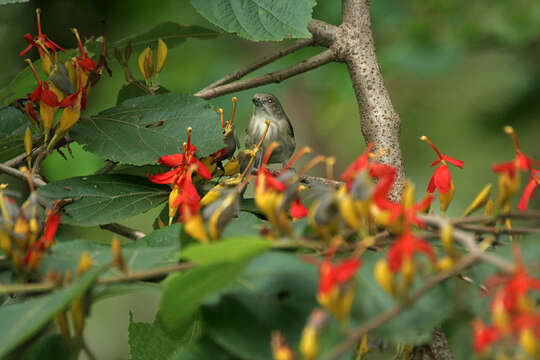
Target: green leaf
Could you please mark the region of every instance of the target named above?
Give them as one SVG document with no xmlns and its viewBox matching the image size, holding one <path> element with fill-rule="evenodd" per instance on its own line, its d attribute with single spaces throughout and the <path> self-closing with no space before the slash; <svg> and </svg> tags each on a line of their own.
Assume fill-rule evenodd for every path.
<svg viewBox="0 0 540 360">
<path fill-rule="evenodd" d="M 75 353 L 66 342 L 60 334 L 49 334 L 49 335 L 40 337 L 25 350 L 20 360 L 45 360 L 68 359 L 76 359 L 77 357 Z"/>
<path fill-rule="evenodd" d="M 106 110 L 95 116 L 81 121 L 72 129 L 71 134 L 76 141 L 83 145 L 86 150 L 111 160 L 127 164 L 140 165 L 155 164 L 160 156 L 183 152 L 183 143 L 187 140 L 187 127 L 193 127 L 192 140 L 193 144 L 198 148 L 198 155 L 207 155 L 223 147 L 223 138 L 221 126 L 217 120 L 217 115 L 209 103 L 192 95 L 171 93 L 162 95 L 144 96 L 127 100 L 120 105 Z"/>
<path fill-rule="evenodd" d="M 182 25 L 172 22 L 164 22 L 142 33 L 124 38 L 114 42 L 112 45 L 113 48 L 121 48 L 126 47 L 130 41 L 133 49 L 141 49 L 150 46 L 155 49 L 157 46 L 157 40 L 161 38 L 166 43 L 168 48 L 172 48 L 184 42 L 187 38 L 208 39 L 216 38 L 219 33 L 209 29 L 197 26 L 187 25 Z"/>
<path fill-rule="evenodd" d="M 154 231 L 145 237 L 122 246 L 122 251 L 126 264 L 130 271 L 141 271 L 150 269 L 159 266 L 169 265 L 178 262 L 175 255 L 180 248 L 179 236 L 180 234 L 180 224 L 175 224 L 170 226 Z M 39 270 L 44 273 L 53 268 L 62 273 L 69 269 L 72 273 L 76 270 L 78 262 L 83 252 L 85 252 L 91 257 L 94 264 L 99 265 L 105 265 L 111 262 L 112 258 L 112 254 L 110 246 L 86 240 L 77 240 L 56 243 L 44 257 Z"/>
<path fill-rule="evenodd" d="M 239 358 L 250 359 L 272 359 L 269 339 L 273 330 L 281 330 L 293 348 L 299 342 L 302 330 L 311 311 L 317 306 L 316 297 L 318 280 L 317 267 L 303 262 L 294 254 L 270 252 L 251 261 L 235 285 L 227 289 L 226 294 L 222 295 L 219 302 L 203 306 L 202 311 L 206 331 L 214 341 Z"/>
<path fill-rule="evenodd" d="M 0 0 L 0 5 L 4 5 L 20 3 L 25 3 L 31 1 L 29 0 Z"/>
<path fill-rule="evenodd" d="M 91 286 L 94 281 L 105 268 L 94 268 L 85 274 L 79 279 L 67 288 L 56 291 L 50 294 L 28 300 L 24 302 L 0 307 L 0 319 L 2 319 L 0 326 L 0 358 L 2 358 L 36 333 L 53 318 L 55 314 L 67 307 L 73 299 L 79 297 Z"/>
<path fill-rule="evenodd" d="M 63 209 L 65 213 L 62 219 L 62 223 L 84 226 L 91 226 L 119 221 L 147 211 L 166 201 L 169 193 L 167 186 L 153 184 L 146 178 L 124 175 L 91 175 L 93 176 L 71 178 L 51 183 L 39 189 L 38 194 L 39 198 L 46 201 L 51 201 L 68 198 L 73 199 L 73 203 L 66 205 Z"/>
<path fill-rule="evenodd" d="M 33 92 L 37 85 L 37 81 L 32 71 L 29 66 L 25 66 L 24 70 L 20 71 L 6 87 L 0 90 L 0 105 L 7 105 L 19 98 L 24 97 Z M 69 49 L 64 52 L 57 52 L 61 61 L 64 61 L 76 55 L 76 49 Z M 40 59 L 33 62 L 33 63 L 41 80 L 47 80 L 47 76 L 43 70 L 41 63 L 41 59 Z"/>
<path fill-rule="evenodd" d="M 0 109 L 0 162 L 3 162 L 24 152 L 24 147 L 23 143 L 24 139 L 24 134 L 27 127 L 33 130 L 33 126 L 30 123 L 25 114 L 14 107 L 8 106 Z"/>
<path fill-rule="evenodd" d="M 118 105 L 126 100 L 137 97 L 149 95 L 141 89 L 141 88 L 134 84 L 131 83 L 123 85 L 118 94 L 117 100 L 116 104 Z M 159 94 L 163 94 L 170 93 L 170 91 L 164 87 L 161 87 L 154 93 Z"/>
<path fill-rule="evenodd" d="M 179 275 L 168 282 L 169 286 L 163 295 L 160 307 L 156 318 L 169 335 L 181 336 L 192 321 L 195 314 L 199 307 L 207 298 L 223 289 L 238 277 L 248 261 L 268 248 L 269 244 L 253 238 L 234 240 L 222 240 L 215 244 L 206 245 L 201 248 L 194 247 L 188 253 L 188 258 L 201 264 L 191 271 Z M 220 261 L 215 250 L 221 250 L 223 255 Z"/>
<path fill-rule="evenodd" d="M 217 345 L 209 338 L 206 336 L 204 336 L 196 342 L 186 346 L 182 347 L 177 355 L 171 357 L 171 360 L 230 360 L 231 356 L 225 351 Z"/>
<path fill-rule="evenodd" d="M 130 311 L 129 328 L 128 327 L 129 336 L 129 341 L 131 359 L 138 360 L 167 359 L 178 347 L 178 343 L 165 335 L 159 326 L 149 323 L 137 322 L 133 322 L 133 317 Z"/>
<path fill-rule="evenodd" d="M 267 240 L 258 238 L 236 238 L 234 239 L 224 239 L 214 243 L 208 244 L 194 244 L 187 247 L 181 254 L 181 258 L 189 260 L 199 265 L 208 265 L 218 263 L 240 261 L 258 254 L 265 251 L 271 247 L 271 243 Z"/>
<path fill-rule="evenodd" d="M 181 337 L 185 332 L 192 321 L 198 309 L 207 298 L 223 289 L 240 275 L 244 267 L 244 263 L 220 263 L 216 264 L 198 267 L 179 276 L 170 281 L 169 286 L 165 291 L 163 295 L 156 319 L 169 336 Z"/>
<path fill-rule="evenodd" d="M 215 0 L 211 1 L 205 0 L 190 0 L 193 7 L 204 17 L 209 21 L 228 32 L 235 33 L 240 36 L 255 41 L 278 41 L 288 38 L 309 38 L 311 35 L 307 28 L 308 23 L 312 18 L 312 8 L 316 3 L 311 0 Z"/>
</svg>

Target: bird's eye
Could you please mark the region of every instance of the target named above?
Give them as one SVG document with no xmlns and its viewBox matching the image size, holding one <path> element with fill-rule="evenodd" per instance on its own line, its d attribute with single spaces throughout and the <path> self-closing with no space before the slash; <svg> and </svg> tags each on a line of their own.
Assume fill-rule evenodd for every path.
<svg viewBox="0 0 540 360">
<path fill-rule="evenodd" d="M 268 99 L 267 100 L 268 103 L 272 103 L 274 101 L 270 98 Z"/>
</svg>

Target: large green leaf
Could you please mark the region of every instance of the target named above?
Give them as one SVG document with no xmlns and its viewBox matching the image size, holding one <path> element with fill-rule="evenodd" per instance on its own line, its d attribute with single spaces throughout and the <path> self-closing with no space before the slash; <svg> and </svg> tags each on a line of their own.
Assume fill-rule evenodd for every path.
<svg viewBox="0 0 540 360">
<path fill-rule="evenodd" d="M 0 5 L 5 5 L 9 4 L 22 3 L 28 2 L 31 0 L 0 0 Z"/>
<path fill-rule="evenodd" d="M 194 244 L 188 247 L 180 254 L 182 258 L 192 261 L 199 265 L 206 265 L 218 263 L 240 261 L 253 255 L 271 248 L 271 243 L 267 240 L 256 238 L 236 238 L 234 239 L 226 240 L 226 239 L 210 244 Z"/>
<path fill-rule="evenodd" d="M 37 85 L 36 79 L 30 67 L 26 66 L 24 70 L 20 71 L 6 87 L 0 90 L 0 105 L 7 105 L 16 99 L 24 97 L 33 92 L 33 91 Z M 58 52 L 60 60 L 64 61 L 76 55 L 76 49 L 69 49 L 64 52 Z M 41 60 L 33 62 L 36 69 L 41 80 L 47 80 L 47 76 L 42 68 Z"/>
<path fill-rule="evenodd" d="M 130 311 L 129 334 L 129 341 L 131 359 L 136 360 L 168 359 L 175 351 L 179 347 L 176 341 L 174 341 L 165 334 L 164 333 L 159 326 L 150 323 L 134 322 Z"/>
<path fill-rule="evenodd" d="M 198 26 L 186 25 L 182 25 L 172 22 L 164 22 L 144 32 L 115 41 L 112 45 L 113 48 L 123 48 L 131 42 L 132 47 L 135 49 L 140 49 L 150 45 L 154 48 L 156 47 L 157 40 L 161 38 L 167 45 L 170 48 L 177 46 L 183 42 L 188 38 L 207 39 L 213 39 L 219 34 L 212 30 Z"/>
<path fill-rule="evenodd" d="M 214 260 L 205 263 L 199 259 L 204 258 L 204 249 L 192 251 L 190 259 L 197 259 L 205 265 L 201 265 L 190 271 L 180 275 L 168 282 L 168 287 L 164 293 L 157 316 L 157 320 L 169 335 L 180 336 L 184 333 L 200 306 L 207 298 L 223 289 L 236 279 L 241 273 L 247 261 L 267 249 L 267 245 L 263 246 L 259 243 L 255 247 L 245 241 L 255 241 L 255 239 L 246 239 L 244 241 L 236 242 L 221 240 L 231 244 L 231 248 L 220 262 L 215 258 L 215 249 L 211 245 L 206 246 L 208 254 Z M 242 245 L 247 246 L 248 250 L 244 249 Z"/>
<path fill-rule="evenodd" d="M 10 305 L 0 307 L 0 342 L 0 358 L 2 358 L 19 345 L 31 337 L 53 318 L 55 314 L 67 307 L 72 300 L 82 295 L 91 285 L 98 276 L 104 269 L 102 266 L 91 270 L 67 288 L 37 298 L 31 299 L 21 303 Z"/>
<path fill-rule="evenodd" d="M 281 330 L 293 348 L 299 342 L 302 330 L 311 311 L 317 306 L 316 299 L 318 276 L 316 267 L 301 261 L 296 255 L 287 253 L 271 252 L 256 258 L 247 266 L 235 285 L 227 289 L 226 294 L 222 295 L 219 302 L 207 304 L 203 308 L 203 317 L 206 331 L 214 341 L 239 358 L 246 359 L 272 359 L 270 344 L 270 338 L 272 330 Z"/>
<path fill-rule="evenodd" d="M 154 267 L 172 264 L 177 262 L 176 258 L 176 254 L 180 248 L 179 236 L 180 232 L 180 224 L 176 224 L 154 231 L 145 237 L 122 246 L 122 251 L 126 264 L 130 271 L 140 271 L 150 269 Z M 69 269 L 74 273 L 81 255 L 85 251 L 92 259 L 94 264 L 99 265 L 104 265 L 110 263 L 112 256 L 111 248 L 107 245 L 86 240 L 77 239 L 72 241 L 60 242 L 54 245 L 49 252 L 44 257 L 39 269 L 44 273 L 53 268 L 62 273 Z"/>
<path fill-rule="evenodd" d="M 49 334 L 39 338 L 26 349 L 20 359 L 21 360 L 52 360 L 61 359 L 72 360 L 77 359 L 77 355 L 79 351 L 74 351 L 73 347 L 71 348 L 62 337 L 60 334 Z"/>
<path fill-rule="evenodd" d="M 116 104 L 119 105 L 125 101 L 129 99 L 147 95 L 148 94 L 136 85 L 132 83 L 123 85 L 121 89 L 119 90 L 117 99 Z M 163 94 L 170 93 L 170 91 L 164 87 L 159 87 L 155 94 Z"/>
<path fill-rule="evenodd" d="M 316 2 L 311 0 L 211 0 L 191 0 L 193 7 L 206 19 L 228 32 L 235 33 L 242 37 L 256 41 L 278 41 L 288 38 L 307 38 L 311 36 L 307 26 L 312 17 L 312 8 Z"/>
<path fill-rule="evenodd" d="M 169 192 L 167 187 L 151 183 L 147 178 L 125 175 L 91 175 L 93 176 L 71 178 L 51 183 L 38 190 L 38 196 L 45 201 L 70 198 L 74 201 L 63 208 L 65 214 L 62 218 L 62 223 L 85 226 L 91 226 L 118 221 L 144 212 L 153 208 L 166 201 Z"/>
<path fill-rule="evenodd" d="M 71 134 L 76 141 L 84 145 L 86 150 L 111 160 L 127 164 L 139 165 L 154 164 L 160 156 L 183 152 L 183 143 L 187 140 L 187 127 L 193 127 L 192 140 L 193 144 L 199 149 L 198 155 L 207 155 L 223 147 L 223 140 L 222 131 L 215 112 L 209 103 L 191 95 L 183 94 L 161 94 L 163 95 L 144 96 L 127 100 L 120 105 L 106 110 L 88 119 L 83 119 L 72 129 Z"/>
<path fill-rule="evenodd" d="M 17 109 L 9 106 L 0 109 L 0 162 L 5 161 L 24 152 L 24 147 L 23 143 L 25 131 L 27 127 L 33 128 L 26 116 Z"/>
</svg>

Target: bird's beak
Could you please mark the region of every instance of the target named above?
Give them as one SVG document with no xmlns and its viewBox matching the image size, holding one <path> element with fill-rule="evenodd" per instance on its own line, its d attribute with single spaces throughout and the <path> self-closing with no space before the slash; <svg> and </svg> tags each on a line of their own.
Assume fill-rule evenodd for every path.
<svg viewBox="0 0 540 360">
<path fill-rule="evenodd" d="M 252 100 L 254 105 L 257 106 L 261 106 L 262 104 L 262 102 L 257 98 L 253 98 Z"/>
</svg>

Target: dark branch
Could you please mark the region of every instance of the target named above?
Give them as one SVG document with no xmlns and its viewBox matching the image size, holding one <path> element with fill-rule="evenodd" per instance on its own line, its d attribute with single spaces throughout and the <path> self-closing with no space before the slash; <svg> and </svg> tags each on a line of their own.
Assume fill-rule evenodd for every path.
<svg viewBox="0 0 540 360">
<path fill-rule="evenodd" d="M 263 58 L 245 67 L 235 71 L 216 81 L 199 91 L 196 95 L 203 91 L 211 89 L 217 87 L 221 85 L 227 84 L 240 79 L 246 75 L 260 68 L 300 49 L 304 48 L 313 44 L 313 39 L 300 39 L 286 47 L 274 54 Z"/>
<path fill-rule="evenodd" d="M 129 228 L 129 227 L 116 223 L 110 223 L 108 224 L 104 224 L 100 225 L 101 230 L 102 229 L 107 230 L 127 238 L 135 241 L 136 240 L 140 239 L 146 236 L 144 232 Z"/>
<path fill-rule="evenodd" d="M 241 80 L 236 82 L 219 86 L 211 89 L 200 91 L 194 95 L 206 99 L 210 99 L 234 92 L 252 88 L 272 83 L 278 83 L 286 79 L 304 72 L 311 70 L 328 63 L 335 59 L 333 52 L 330 49 L 325 51 L 284 69 L 257 77 L 245 80 Z"/>
</svg>

